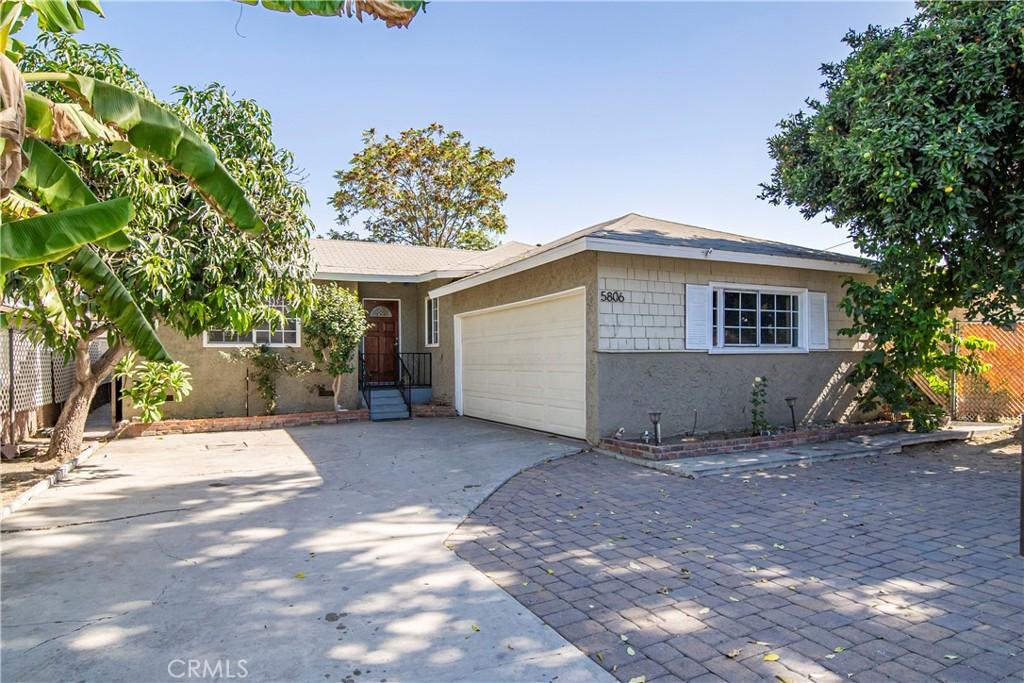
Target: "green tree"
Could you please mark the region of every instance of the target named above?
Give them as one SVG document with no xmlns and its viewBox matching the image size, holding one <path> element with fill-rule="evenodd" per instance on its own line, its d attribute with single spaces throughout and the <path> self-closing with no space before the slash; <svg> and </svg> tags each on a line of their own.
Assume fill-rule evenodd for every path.
<svg viewBox="0 0 1024 683">
<path fill-rule="evenodd" d="M 347 169 L 335 173 L 339 188 L 330 201 L 338 213 L 338 223 L 344 227 L 357 214 L 366 213 L 365 227 L 372 241 L 452 248 L 487 249 L 494 245 L 494 238 L 505 233 L 507 222 L 501 207 L 506 195 L 500 184 L 514 172 L 515 161 L 511 158 L 497 158 L 492 150 L 484 147 L 473 148 L 460 131 L 447 132 L 441 124 L 433 123 L 425 128 L 404 130 L 397 139 L 387 135 L 379 140 L 374 129 L 366 130 L 363 137 L 364 149 L 353 156 Z"/>
<path fill-rule="evenodd" d="M 78 451 L 89 401 L 99 379 L 131 347 L 154 363 L 170 361 L 148 317 L 107 261 L 107 254 L 138 246 L 125 229 L 136 216 L 137 202 L 105 192 L 122 181 L 139 180 L 132 190 L 144 189 L 142 209 L 158 206 L 161 200 L 178 201 L 194 210 L 189 218 L 209 226 L 210 219 L 255 234 L 267 228 L 252 203 L 207 141 L 154 99 L 137 76 L 119 85 L 84 74 L 78 61 L 66 60 L 52 70 L 23 73 L 16 65 L 26 47 L 16 36 L 34 15 L 41 34 L 72 34 L 84 28 L 83 10 L 103 15 L 98 0 L 0 0 L 0 232 L 0 288 L 5 298 L 21 306 L 5 321 L 31 325 L 31 332 L 75 358 L 76 384 L 55 429 L 50 454 L 64 456 Z M 211 284 L 223 276 L 226 282 L 248 264 L 243 261 L 220 258 L 203 272 L 194 261 L 169 261 L 158 253 L 137 270 L 163 295 L 177 295 L 172 284 L 186 282 L 186 294 L 201 294 L 205 286 L 217 289 L 211 299 L 182 299 L 191 305 L 187 312 L 164 313 L 187 333 L 226 315 L 238 329 L 269 310 L 245 308 L 245 295 Z M 362 17 L 365 13 L 392 26 L 406 26 L 425 4 L 420 0 L 347 0 L 335 4 L 302 0 L 263 0 L 265 8 L 305 15 Z M 184 392 L 188 376 L 178 364 L 161 373 L 149 364 L 138 366 L 148 379 L 138 386 L 158 387 L 174 381 Z M 79 176 L 76 155 L 69 147 L 106 145 L 115 155 L 89 150 L 82 157 L 94 163 L 91 184 Z M 112 345 L 96 366 L 84 356 L 90 341 L 105 333 Z M 180 108 L 189 113 L 189 104 L 204 103 L 215 109 L 214 98 L 182 91 Z M 168 181 L 169 174 L 188 191 L 177 193 L 152 181 Z M 267 179 L 254 169 L 245 184 L 257 185 Z M 206 122 L 211 138 L 222 121 L 212 116 Z M 161 169 L 145 168 L 149 158 L 161 161 Z M 159 405 L 156 396 L 143 397 L 144 406 Z M 264 279 L 265 288 L 250 290 L 259 294 L 276 288 Z M 52 272 L 50 264 L 59 264 L 64 272 Z M 138 179 L 126 174 L 134 169 L 142 174 Z M 233 138 L 222 141 L 226 147 L 239 141 Z M 243 150 L 248 161 L 258 155 Z M 125 70 L 114 64 L 114 75 Z M 190 113 L 202 120 L 202 110 Z M 159 210 L 146 212 L 159 218 Z"/>
<path fill-rule="evenodd" d="M 369 327 L 364 308 L 356 293 L 343 287 L 329 284 L 316 285 L 313 304 L 303 323 L 303 336 L 308 347 L 323 359 L 323 368 L 333 379 L 332 385 L 335 407 L 339 405 L 342 375 L 353 372 L 352 355 Z"/>
<path fill-rule="evenodd" d="M 842 305 L 853 319 L 847 334 L 871 334 L 875 344 L 848 377 L 862 388 L 862 397 L 869 406 L 885 400 L 896 411 L 910 411 L 921 428 L 933 425 L 935 417 L 911 379 L 918 372 L 976 371 L 982 366 L 974 352 L 988 345 L 981 339 L 956 339 L 949 316 L 955 311 L 999 325 L 1011 325 L 1024 306 L 1024 94 L 1024 3 L 919 2 L 917 14 L 899 27 L 850 32 L 844 40 L 852 50 L 846 60 L 822 66 L 824 100 L 807 99 L 807 109 L 783 120 L 768 146 L 775 165 L 770 183 L 763 185 L 762 197 L 774 203 L 798 207 L 806 218 L 820 217 L 847 231 L 860 252 L 874 259 L 875 282 L 850 282 Z M 957 357 L 953 349 L 958 346 L 967 352 Z"/>
<path fill-rule="evenodd" d="M 210 210 L 202 191 L 152 159 L 104 146 L 61 146 L 54 152 L 100 200 L 110 196 L 126 198 L 136 208 L 134 218 L 123 229 L 129 246 L 116 252 L 96 252 L 122 283 L 146 320 L 158 320 L 190 337 L 212 326 L 243 331 L 258 321 L 279 319 L 280 314 L 267 303 L 281 299 L 300 311 L 310 302 L 308 239 L 312 226 L 304 211 L 307 198 L 291 153 L 274 146 L 270 114 L 250 100 L 234 100 L 220 84 L 200 89 L 181 87 L 176 102 L 163 105 L 204 139 L 214 144 L 226 169 L 235 177 L 265 226 L 258 237 L 249 238 L 236 231 L 219 212 Z M 29 269 L 12 272 L 5 289 L 10 297 L 29 303 L 13 315 L 51 346 L 76 359 L 76 383 L 54 430 L 50 449 L 56 454 L 76 453 L 90 402 L 100 381 L 133 347 L 93 297 L 83 296 L 78 274 L 65 261 L 48 266 L 52 277 L 46 287 Z M 78 72 L 130 90 L 141 98 L 154 98 L 137 72 L 125 64 L 118 51 L 108 45 L 83 45 L 64 35 L 44 35 L 37 46 L 26 49 L 23 62 L 27 68 L 56 72 L 74 65 Z M 64 315 L 53 318 L 40 303 L 52 291 L 64 302 Z M 110 349 L 96 361 L 89 361 L 88 342 L 105 336 Z M 161 389 L 166 385 L 139 376 L 139 386 Z M 151 404 L 136 390 L 129 395 L 144 408 Z M 45 94 L 56 100 L 67 95 L 52 86 Z M 168 369 L 165 376 L 173 380 L 188 376 Z M 157 371 L 145 363 L 137 368 L 154 376 Z M 146 409 L 146 418 L 158 416 L 156 409 Z"/>
</svg>

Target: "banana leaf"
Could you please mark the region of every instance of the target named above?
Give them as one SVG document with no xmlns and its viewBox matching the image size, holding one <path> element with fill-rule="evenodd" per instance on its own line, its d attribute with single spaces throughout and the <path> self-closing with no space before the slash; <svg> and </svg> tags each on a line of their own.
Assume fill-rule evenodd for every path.
<svg viewBox="0 0 1024 683">
<path fill-rule="evenodd" d="M 116 142 L 124 139 L 117 131 L 105 125 L 86 112 L 81 105 L 69 103 L 56 103 L 37 93 L 26 90 L 24 94 L 25 98 L 25 125 L 35 136 L 57 144 L 90 144 L 100 142 Z"/>
<path fill-rule="evenodd" d="M 44 31 L 56 32 L 61 31 L 72 33 L 85 29 L 85 25 L 81 10 L 87 10 L 104 17 L 100 4 L 94 0 L 25 0 L 25 4 L 38 14 L 40 29 Z"/>
<path fill-rule="evenodd" d="M 162 362 L 170 362 L 171 358 L 160 341 L 154 329 L 123 284 L 98 255 L 90 245 L 80 249 L 66 265 L 82 288 L 96 301 L 100 308 L 115 327 L 122 338 L 129 342 L 138 353 L 150 360 Z"/>
<path fill-rule="evenodd" d="M 69 255 L 84 245 L 110 236 L 122 229 L 133 217 L 135 209 L 128 198 L 118 198 L 109 201 L 93 204 L 5 224 L 0 231 L 0 276 L 15 269 L 59 260 Z"/>
<path fill-rule="evenodd" d="M 57 212 L 98 203 L 97 198 L 72 168 L 43 142 L 28 138 L 22 147 L 29 158 L 29 163 L 19 180 L 19 185 L 30 189 L 41 203 L 51 211 Z M 112 251 L 127 248 L 131 243 L 123 231 L 119 231 L 110 236 L 96 241 L 97 245 Z"/>
<path fill-rule="evenodd" d="M 262 0 L 263 7 L 269 10 L 294 13 L 300 16 L 346 16 L 350 18 L 354 16 L 361 22 L 364 13 L 372 17 L 386 22 L 388 27 L 407 27 L 418 12 L 425 9 L 427 2 L 420 0 Z M 238 0 L 244 4 L 257 5 L 259 0 Z"/>
<path fill-rule="evenodd" d="M 40 297 L 40 306 L 50 324 L 60 335 L 77 338 L 80 336 L 68 316 L 51 271 L 47 265 L 31 269 L 40 271 L 36 275 L 37 285 Z"/>
<path fill-rule="evenodd" d="M 261 231 L 264 225 L 242 189 L 219 160 L 212 147 L 171 113 L 159 105 L 117 86 L 85 76 L 70 74 L 59 82 L 80 98 L 83 105 L 98 120 L 124 134 L 128 142 L 144 153 L 162 159 L 175 171 L 188 178 L 203 195 L 208 203 L 221 213 L 232 226 L 247 231 Z"/>
<path fill-rule="evenodd" d="M 0 212 L 3 222 L 15 221 L 43 215 L 46 213 L 36 202 L 12 190 L 7 196 L 0 200 Z"/>
</svg>

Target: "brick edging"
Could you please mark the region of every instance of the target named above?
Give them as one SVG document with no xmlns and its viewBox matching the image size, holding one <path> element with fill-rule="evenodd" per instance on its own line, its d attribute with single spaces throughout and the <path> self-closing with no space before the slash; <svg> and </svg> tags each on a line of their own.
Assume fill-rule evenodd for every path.
<svg viewBox="0 0 1024 683">
<path fill-rule="evenodd" d="M 743 437 L 679 443 L 647 444 L 611 438 L 600 439 L 599 447 L 622 455 L 650 460 L 668 460 L 686 457 L 694 457 L 779 448 L 892 432 L 904 430 L 906 422 L 876 422 L 861 424 L 840 425 L 828 429 L 788 432 L 769 436 Z"/>
<path fill-rule="evenodd" d="M 274 429 L 297 426 L 324 424 L 340 424 L 354 422 L 368 421 L 369 417 L 366 408 L 346 411 L 322 411 L 274 415 L 165 420 L 151 423 L 132 422 L 116 430 L 115 438 L 133 438 L 145 436 L 157 436 L 173 434 Z M 453 417 L 457 414 L 452 406 L 428 405 L 413 405 L 413 417 Z"/>
</svg>

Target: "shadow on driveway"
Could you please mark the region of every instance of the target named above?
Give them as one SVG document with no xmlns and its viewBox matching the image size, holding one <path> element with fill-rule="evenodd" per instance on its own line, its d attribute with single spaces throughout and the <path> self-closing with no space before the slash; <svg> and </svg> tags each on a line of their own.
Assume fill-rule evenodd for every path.
<svg viewBox="0 0 1024 683">
<path fill-rule="evenodd" d="M 357 681 L 436 680 L 596 680 L 607 674 L 499 588 L 444 546 L 444 540 L 470 511 L 507 478 L 526 467 L 580 450 L 580 443 L 463 419 L 427 419 L 393 423 L 370 423 L 277 430 L 143 438 L 114 443 L 80 470 L 3 523 L 3 680 L 152 680 L 211 679 Z"/>
</svg>

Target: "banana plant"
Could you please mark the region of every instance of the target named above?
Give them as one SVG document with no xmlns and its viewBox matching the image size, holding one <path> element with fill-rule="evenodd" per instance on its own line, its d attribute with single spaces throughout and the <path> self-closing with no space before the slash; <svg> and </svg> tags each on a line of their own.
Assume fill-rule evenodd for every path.
<svg viewBox="0 0 1024 683">
<path fill-rule="evenodd" d="M 219 160 L 210 145 L 163 107 L 123 88 L 75 73 L 20 73 L 15 64 L 25 45 L 14 37 L 35 14 L 40 31 L 75 33 L 84 28 L 83 11 L 104 16 L 97 0 L 0 0 L 0 137 L 0 289 L 6 274 L 17 269 L 36 269 L 43 293 L 41 305 L 58 329 L 73 329 L 61 324 L 63 307 L 46 264 L 65 261 L 84 291 L 95 299 L 122 336 L 145 357 L 158 361 L 170 359 L 153 328 L 121 282 L 92 245 L 114 252 L 130 244 L 123 230 L 134 214 L 127 198 L 99 202 L 77 175 L 47 145 L 111 145 L 117 150 L 162 160 L 172 171 L 186 178 L 230 225 L 247 232 L 258 232 L 265 226 L 241 188 Z M 301 15 L 354 17 L 361 22 L 364 14 L 392 26 L 405 27 L 427 3 L 420 0 L 261 0 L 264 8 Z M 29 83 L 56 82 L 77 102 L 60 104 L 26 88 Z M 238 0 L 251 6 L 260 0 Z"/>
<path fill-rule="evenodd" d="M 0 3 L 0 142 L 0 287 L 6 274 L 18 269 L 35 268 L 43 293 L 41 305 L 57 329 L 67 330 L 62 303 L 46 264 L 64 261 L 85 293 L 94 298 L 122 336 L 145 357 L 158 361 L 170 360 L 154 329 L 125 288 L 94 247 L 115 251 L 131 244 L 122 230 L 133 218 L 134 208 L 126 197 L 99 202 L 75 171 L 60 159 L 47 145 L 86 145 L 109 144 L 128 153 L 135 152 L 163 161 L 174 172 L 188 179 L 232 226 L 248 232 L 258 232 L 264 226 L 243 191 L 220 162 L 211 146 L 166 109 L 125 89 L 91 78 L 70 73 L 21 73 L 12 60 L 24 48 L 13 36 L 35 12 L 40 30 L 74 32 L 83 29 L 82 10 L 102 15 L 101 7 L 91 0 L 6 0 Z M 60 104 L 26 88 L 27 83 L 56 82 L 77 101 Z"/>
<path fill-rule="evenodd" d="M 354 17 L 361 22 L 364 14 L 385 22 L 388 27 L 407 27 L 418 12 L 425 9 L 427 2 L 420 0 L 238 0 L 244 4 L 253 5 L 261 3 L 264 8 L 276 11 L 293 13 L 302 16 L 339 16 Z"/>
</svg>

